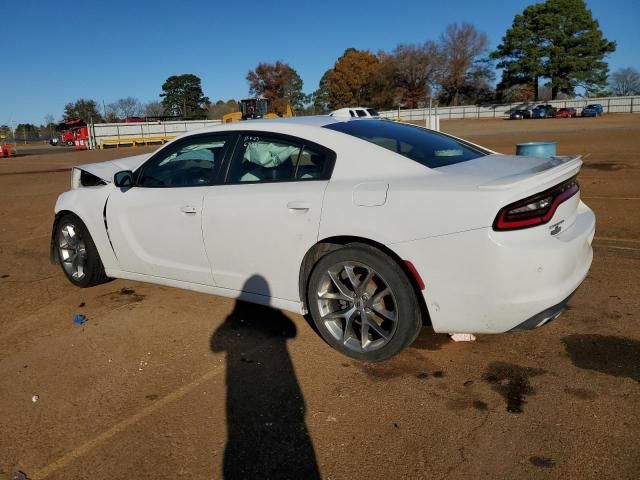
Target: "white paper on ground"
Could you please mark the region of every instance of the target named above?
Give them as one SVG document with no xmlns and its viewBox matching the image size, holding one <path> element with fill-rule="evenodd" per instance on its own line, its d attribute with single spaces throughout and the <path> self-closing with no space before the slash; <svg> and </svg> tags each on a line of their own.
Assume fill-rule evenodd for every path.
<svg viewBox="0 0 640 480">
<path fill-rule="evenodd" d="M 456 342 L 472 342 L 476 340 L 476 338 L 473 334 L 463 333 L 451 333 L 449 334 L 452 340 Z"/>
</svg>

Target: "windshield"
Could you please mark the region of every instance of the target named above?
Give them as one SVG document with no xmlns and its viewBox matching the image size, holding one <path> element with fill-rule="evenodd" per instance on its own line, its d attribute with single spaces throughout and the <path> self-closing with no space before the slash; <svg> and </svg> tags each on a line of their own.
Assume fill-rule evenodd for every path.
<svg viewBox="0 0 640 480">
<path fill-rule="evenodd" d="M 411 125 L 384 120 L 356 120 L 329 124 L 324 127 L 362 139 L 399 154 L 430 168 L 435 168 L 471 160 L 491 153 L 456 139 L 440 133 Z"/>
</svg>

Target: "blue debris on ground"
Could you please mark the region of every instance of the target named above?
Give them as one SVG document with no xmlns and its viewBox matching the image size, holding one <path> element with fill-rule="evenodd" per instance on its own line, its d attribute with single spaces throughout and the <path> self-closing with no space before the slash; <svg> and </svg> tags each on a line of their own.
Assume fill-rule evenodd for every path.
<svg viewBox="0 0 640 480">
<path fill-rule="evenodd" d="M 82 325 L 88 321 L 86 320 L 88 320 L 86 316 L 81 314 L 76 314 L 74 317 L 73 322 L 79 325 Z"/>
</svg>

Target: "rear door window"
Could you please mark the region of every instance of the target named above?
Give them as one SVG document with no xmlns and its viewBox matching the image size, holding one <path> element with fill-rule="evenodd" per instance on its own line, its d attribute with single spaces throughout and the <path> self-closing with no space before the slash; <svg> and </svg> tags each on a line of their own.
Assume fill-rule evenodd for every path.
<svg viewBox="0 0 640 480">
<path fill-rule="evenodd" d="M 401 155 L 430 168 L 437 168 L 474 159 L 492 153 L 485 150 L 449 136 L 430 130 L 407 124 L 385 120 L 355 120 L 351 121 L 332 123 L 324 127 L 362 139 Z"/>
<path fill-rule="evenodd" d="M 330 175 L 335 155 L 330 151 L 318 146 L 309 144 L 301 139 L 269 135 L 262 132 L 246 132 L 241 134 L 240 141 L 230 167 L 228 182 L 235 184 L 298 181 L 328 179 Z"/>
</svg>

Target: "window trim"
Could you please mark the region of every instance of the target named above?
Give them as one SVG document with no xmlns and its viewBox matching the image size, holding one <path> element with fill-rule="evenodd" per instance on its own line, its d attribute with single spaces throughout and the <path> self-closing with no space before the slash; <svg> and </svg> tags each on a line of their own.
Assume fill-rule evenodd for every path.
<svg viewBox="0 0 640 480">
<path fill-rule="evenodd" d="M 148 159 L 134 171 L 134 181 L 132 186 L 138 188 L 160 189 L 165 188 L 195 188 L 208 187 L 219 184 L 221 180 L 221 173 L 227 162 L 229 154 L 234 151 L 236 144 L 235 132 L 230 131 L 224 132 L 209 132 L 190 135 L 180 138 L 157 151 Z M 224 152 L 221 159 L 214 166 L 212 175 L 208 182 L 200 185 L 169 185 L 149 186 L 141 185 L 140 181 L 145 168 L 152 162 L 157 160 L 159 156 L 165 157 L 180 149 L 186 144 L 206 138 L 211 139 L 217 137 L 226 137 Z"/>
<path fill-rule="evenodd" d="M 257 130 L 237 130 L 233 132 L 237 134 L 232 154 L 226 156 L 226 165 L 220 170 L 225 172 L 221 176 L 220 184 L 227 185 L 253 185 L 279 183 L 298 183 L 314 181 L 329 181 L 332 175 L 337 157 L 334 151 L 326 147 L 311 141 L 302 138 L 276 132 Z M 243 152 L 243 147 L 241 144 L 241 138 L 246 135 L 251 135 L 259 137 L 263 136 L 275 140 L 280 140 L 300 147 L 299 157 L 306 147 L 317 150 L 325 155 L 326 160 L 320 177 L 316 178 L 300 179 L 295 178 L 298 166 L 296 161 L 294 173 L 294 178 L 288 179 L 280 179 L 249 182 L 231 181 L 230 177 L 231 173 L 232 167 Z"/>
</svg>

